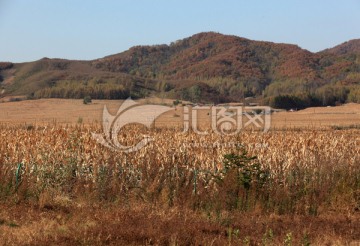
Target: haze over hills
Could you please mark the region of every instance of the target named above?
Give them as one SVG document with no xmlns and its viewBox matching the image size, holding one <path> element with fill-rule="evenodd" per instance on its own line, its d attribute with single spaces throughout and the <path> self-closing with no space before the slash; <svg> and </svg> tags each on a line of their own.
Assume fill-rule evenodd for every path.
<svg viewBox="0 0 360 246">
<path fill-rule="evenodd" d="M 53 97 L 58 98 L 82 98 L 88 94 L 93 98 L 120 99 L 130 97 L 143 97 L 152 95 L 201 102 L 216 102 L 241 101 L 247 97 L 254 97 L 261 103 L 284 107 L 302 107 L 322 105 L 330 105 L 347 102 L 360 102 L 360 40 L 353 40 L 324 51 L 313 53 L 294 45 L 251 40 L 234 36 L 210 32 L 199 34 L 174 42 L 169 45 L 137 46 L 121 53 L 90 61 L 78 61 L 44 58 L 35 62 L 13 64 L 0 63 L 0 84 L 3 96 L 25 95 L 31 98 Z"/>
</svg>

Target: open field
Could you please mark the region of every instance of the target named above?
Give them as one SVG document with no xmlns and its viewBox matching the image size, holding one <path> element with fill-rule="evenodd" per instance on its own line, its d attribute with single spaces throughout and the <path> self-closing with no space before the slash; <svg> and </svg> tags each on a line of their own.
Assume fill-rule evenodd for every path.
<svg viewBox="0 0 360 246">
<path fill-rule="evenodd" d="M 104 245 L 190 245 L 360 245 L 360 239 L 360 117 L 360 105 L 356 104 L 325 108 L 311 108 L 296 112 L 279 112 L 272 114 L 272 129 L 266 133 L 248 130 L 233 136 L 222 136 L 214 133 L 199 135 L 191 131 L 184 134 L 173 126 L 181 127 L 183 123 L 183 108 L 178 106 L 157 119 L 154 128 L 145 131 L 154 140 L 138 151 L 131 153 L 111 150 L 96 142 L 91 133 L 102 134 L 102 112 L 105 104 L 112 115 L 116 113 L 122 101 L 106 101 L 96 100 L 85 106 L 81 100 L 43 99 L 39 100 L 0 103 L 0 245 Z M 131 145 L 143 139 L 144 129 L 131 125 L 117 135 L 121 144 Z M 206 126 L 210 125 L 209 111 L 199 111 L 199 121 Z M 172 104 L 172 100 L 148 99 L 140 103 Z"/>
<path fill-rule="evenodd" d="M 13 123 L 44 124 L 52 122 L 74 124 L 80 121 L 86 124 L 91 123 L 102 123 L 102 112 L 105 105 L 106 105 L 110 113 L 115 114 L 123 101 L 115 100 L 93 100 L 93 104 L 84 105 L 82 100 L 66 99 L 41 99 L 39 100 L 34 100 L 15 102 L 0 103 L 0 123 Z M 271 127 L 275 129 L 284 128 L 327 128 L 337 126 L 348 126 L 360 124 L 360 104 L 346 104 L 346 105 L 335 107 L 326 107 L 310 108 L 294 112 L 279 112 L 272 114 L 271 121 Z M 175 110 L 168 112 L 156 119 L 156 126 L 182 126 L 183 120 L 183 109 L 179 105 Z M 138 103 L 154 103 L 171 105 L 173 100 L 151 99 L 143 99 Z M 206 125 L 210 125 L 210 119 L 207 115 L 207 110 L 199 115 L 199 121 Z"/>
</svg>

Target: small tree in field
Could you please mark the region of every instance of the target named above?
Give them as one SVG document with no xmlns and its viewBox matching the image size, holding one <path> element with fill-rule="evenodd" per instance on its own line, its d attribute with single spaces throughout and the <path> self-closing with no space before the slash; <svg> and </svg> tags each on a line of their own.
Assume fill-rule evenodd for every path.
<svg viewBox="0 0 360 246">
<path fill-rule="evenodd" d="M 90 96 L 85 96 L 83 100 L 83 103 L 85 104 L 89 104 L 93 101 L 92 100 Z"/>
</svg>

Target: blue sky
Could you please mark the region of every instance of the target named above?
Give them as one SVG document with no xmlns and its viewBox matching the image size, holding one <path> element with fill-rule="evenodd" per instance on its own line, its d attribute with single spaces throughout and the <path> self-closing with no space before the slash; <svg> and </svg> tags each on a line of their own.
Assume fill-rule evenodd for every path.
<svg viewBox="0 0 360 246">
<path fill-rule="evenodd" d="M 336 45 L 354 38 L 360 38 L 360 0 L 354 0 L 275 0 L 271 1 L 259 0 L 176 0 L 63 0 L 59 1 L 51 0 L 0 0 L 0 61 L 22 62 L 35 60 L 45 57 L 89 60 L 124 51 L 134 45 L 169 43 L 173 41 L 187 37 L 199 32 L 212 31 L 244 37 L 251 39 L 296 44 L 305 49 L 312 51 L 319 51 Z"/>
</svg>

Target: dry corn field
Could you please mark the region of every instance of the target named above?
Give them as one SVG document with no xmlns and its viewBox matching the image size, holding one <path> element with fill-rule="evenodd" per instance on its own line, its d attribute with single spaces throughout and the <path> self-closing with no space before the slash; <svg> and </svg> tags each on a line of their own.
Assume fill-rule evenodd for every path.
<svg viewBox="0 0 360 246">
<path fill-rule="evenodd" d="M 47 245 L 51 243 L 68 245 L 79 244 L 117 244 L 128 245 L 151 244 L 178 245 L 189 244 L 222 245 L 227 244 L 242 245 L 321 245 L 325 244 L 354 245 L 360 242 L 360 147 L 360 130 L 355 129 L 339 130 L 295 130 L 260 132 L 244 131 L 235 136 L 222 136 L 215 134 L 199 135 L 192 132 L 184 133 L 175 129 L 152 129 L 148 133 L 154 140 L 137 152 L 126 153 L 109 149 L 96 142 L 91 133 L 103 133 L 99 125 L 87 125 L 79 124 L 70 126 L 51 124 L 43 125 L 4 125 L 0 127 L 0 207 L 0 245 Z M 120 133 L 119 137 L 126 146 L 141 140 L 143 129 L 128 126 L 126 133 Z"/>
<path fill-rule="evenodd" d="M 140 175 L 143 168 L 150 170 L 156 167 L 160 169 L 182 167 L 190 173 L 194 170 L 206 170 L 198 173 L 200 178 L 208 172 L 215 172 L 223 168 L 224 154 L 238 153 L 240 149 L 244 149 L 252 156 L 256 156 L 263 168 L 268 168 L 275 177 L 280 173 L 285 177 L 297 168 L 304 168 L 312 170 L 344 168 L 355 171 L 360 162 L 360 130 L 321 131 L 313 130 L 272 131 L 265 133 L 261 133 L 253 131 L 245 131 L 235 136 L 224 136 L 213 133 L 208 135 L 199 135 L 193 132 L 185 133 L 175 129 L 157 129 L 150 132 L 153 141 L 140 150 L 133 153 L 124 153 L 120 151 L 115 151 L 102 146 L 93 139 L 92 133 L 101 133 L 103 129 L 93 126 L 36 126 L 32 126 L 6 127 L 1 127 L 0 160 L 3 172 L 15 172 L 21 163 L 20 176 L 30 178 L 48 170 L 50 172 L 60 171 L 70 165 L 75 165 L 75 178 L 85 179 L 94 182 L 99 178 L 99 171 L 103 168 L 112 168 L 114 173 L 118 170 L 132 170 Z M 126 146 L 140 141 L 143 134 L 140 129 L 133 127 L 121 136 Z"/>
</svg>

